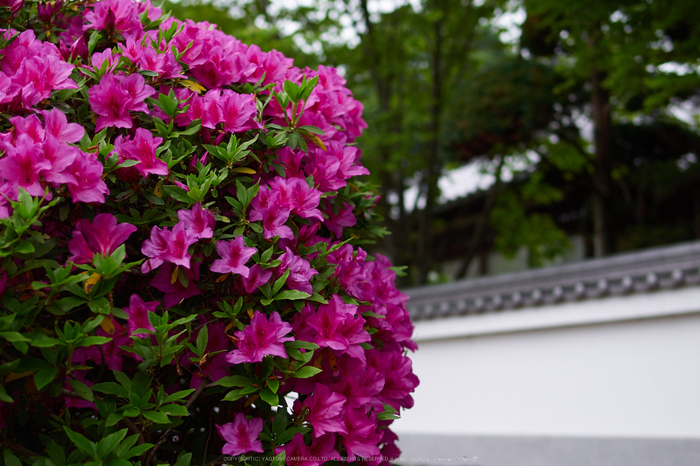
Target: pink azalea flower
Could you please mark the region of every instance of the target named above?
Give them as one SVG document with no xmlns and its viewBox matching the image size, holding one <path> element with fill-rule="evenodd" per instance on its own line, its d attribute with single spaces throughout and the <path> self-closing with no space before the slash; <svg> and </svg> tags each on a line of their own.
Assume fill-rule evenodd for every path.
<svg viewBox="0 0 700 466">
<path fill-rule="evenodd" d="M 357 221 L 356 217 L 352 212 L 354 208 L 350 203 L 343 203 L 343 207 L 340 208 L 337 214 L 333 212 L 332 208 L 328 207 L 325 211 L 329 218 L 325 220 L 324 225 L 338 238 L 342 237 L 343 229 L 345 227 L 350 227 L 355 225 Z"/>
<path fill-rule="evenodd" d="M 113 49 L 109 48 L 102 52 L 94 53 L 91 57 L 91 63 L 94 70 L 101 70 L 103 65 L 105 61 L 108 63 L 105 71 L 111 73 L 115 69 L 119 62 L 121 57 L 118 53 L 114 54 L 112 50 Z"/>
<path fill-rule="evenodd" d="M 366 413 L 366 407 L 346 409 L 344 415 L 347 434 L 343 436 L 343 440 L 348 456 L 347 460 L 351 462 L 356 460 L 356 455 L 362 457 L 371 457 L 380 455 L 378 443 L 383 436 L 377 430 L 378 424 L 375 416 L 368 417 Z"/>
<path fill-rule="evenodd" d="M 315 218 L 323 222 L 324 218 L 320 210 L 317 208 L 320 202 L 322 193 L 317 189 L 309 187 L 305 179 L 299 178 L 284 178 L 279 176 L 270 181 L 271 195 L 281 206 L 289 208 L 292 214 L 298 215 L 304 218 Z"/>
<path fill-rule="evenodd" d="M 135 160 L 140 162 L 133 167 L 145 178 L 150 174 L 166 176 L 169 172 L 166 163 L 158 158 L 156 154 L 156 150 L 163 140 L 162 138 L 154 138 L 151 132 L 141 128 L 137 128 L 133 140 L 128 140 L 121 136 L 117 137 L 114 144 L 116 152 L 120 155 L 120 162 L 127 160 Z"/>
<path fill-rule="evenodd" d="M 393 351 L 389 349 L 382 351 L 375 349 L 367 350 L 367 363 L 377 371 L 385 376 L 385 383 L 383 388 L 378 396 L 381 402 L 391 405 L 397 411 L 400 407 L 409 408 L 413 406 L 413 399 L 410 394 L 418 384 L 418 379 L 412 371 L 412 364 L 410 359 L 399 352 Z"/>
<path fill-rule="evenodd" d="M 140 296 L 136 294 L 132 294 L 130 298 L 130 302 L 129 306 L 123 309 L 128 316 L 128 331 L 129 335 L 144 336 L 148 333 L 133 333 L 138 329 L 143 329 L 153 331 L 155 330 L 149 320 L 149 313 L 154 312 L 156 308 L 160 303 L 159 301 L 144 302 Z"/>
<path fill-rule="evenodd" d="M 105 203 L 104 195 L 109 194 L 109 190 L 106 184 L 102 178 L 104 168 L 103 164 L 99 162 L 94 154 L 86 154 L 81 152 L 83 156 L 76 157 L 74 161 L 66 170 L 76 181 L 67 185 L 72 198 L 73 202 L 98 203 Z"/>
<path fill-rule="evenodd" d="M 14 186 L 12 199 L 16 201 L 16 194 L 19 188 L 26 190 L 31 196 L 43 196 L 45 189 L 42 183 L 41 172 L 51 170 L 51 163 L 44 158 L 44 154 L 40 147 L 35 145 L 28 137 L 24 136 L 19 139 L 16 147 L 10 146 L 7 147 L 7 155 L 0 159 L 0 176 L 9 182 Z"/>
<path fill-rule="evenodd" d="M 224 90 L 222 97 L 218 103 L 221 109 L 223 117 L 224 130 L 230 132 L 241 132 L 249 129 L 260 128 L 261 126 L 255 119 L 257 115 L 257 109 L 254 95 L 243 94 L 239 94 L 229 90 Z"/>
<path fill-rule="evenodd" d="M 234 240 L 228 241 L 217 241 L 216 246 L 217 252 L 222 258 L 214 261 L 211 267 L 211 270 L 218 273 L 232 273 L 241 275 L 247 278 L 249 274 L 250 269 L 244 265 L 258 250 L 254 247 L 245 247 L 243 236 L 237 236 Z"/>
<path fill-rule="evenodd" d="M 316 314 L 310 315 L 306 321 L 307 325 L 317 331 L 312 341 L 322 347 L 328 347 L 341 353 L 345 353 L 364 361 L 364 350 L 358 345 L 362 343 L 372 341 L 369 333 L 363 328 L 365 321 L 361 316 L 356 316 L 357 306 L 344 303 L 340 295 L 333 295 L 329 303 L 320 305 Z"/>
<path fill-rule="evenodd" d="M 263 420 L 259 418 L 255 418 L 248 420 L 243 413 L 237 413 L 233 423 L 227 423 L 222 426 L 216 425 L 218 431 L 220 435 L 226 442 L 222 450 L 223 455 L 237 456 L 249 452 L 256 452 L 261 453 L 264 451 L 259 436 L 263 428 Z"/>
<path fill-rule="evenodd" d="M 77 180 L 67 172 L 67 168 L 79 157 L 84 157 L 84 153 L 76 147 L 65 144 L 61 144 L 53 135 L 48 134 L 46 139 L 42 145 L 44 160 L 50 163 L 51 168 L 41 172 L 46 181 L 51 183 L 55 186 L 59 184 L 77 183 Z"/>
<path fill-rule="evenodd" d="M 184 223 L 177 223 L 169 233 L 167 243 L 168 241 L 168 248 L 161 256 L 162 259 L 176 265 L 180 265 L 187 268 L 190 268 L 191 255 L 189 253 L 189 246 L 197 242 L 197 238 L 187 231 L 186 231 Z"/>
<path fill-rule="evenodd" d="M 175 58 L 171 49 L 161 54 L 152 47 L 145 47 L 138 62 L 140 69 L 156 72 L 160 77 L 166 79 L 183 78 L 187 77 L 181 74 L 182 68 Z"/>
<path fill-rule="evenodd" d="M 308 261 L 296 255 L 288 247 L 285 252 L 278 257 L 282 262 L 277 269 L 280 276 L 289 268 L 290 272 L 285 285 L 291 289 L 313 294 L 313 290 L 309 281 L 314 275 L 319 274 L 317 270 L 311 268 Z"/>
<path fill-rule="evenodd" d="M 178 210 L 178 219 L 185 225 L 185 229 L 197 238 L 200 239 L 205 239 L 212 238 L 216 221 L 214 215 L 208 210 L 201 207 L 201 203 L 197 202 L 190 210 Z"/>
<path fill-rule="evenodd" d="M 185 229 L 186 225 L 179 221 L 170 232 L 166 227 L 164 228 L 154 226 L 151 231 L 150 239 L 144 241 L 142 245 L 142 253 L 150 258 L 142 264 L 142 272 L 146 273 L 157 268 L 165 261 L 173 264 L 182 266 L 189 269 L 191 257 L 189 253 L 189 246 L 197 242 L 197 237 Z"/>
<path fill-rule="evenodd" d="M 3 56 L 0 60 L 0 67 L 5 74 L 11 77 L 15 75 L 26 60 L 32 57 L 45 56 L 52 55 L 59 59 L 60 54 L 56 46 L 48 42 L 37 40 L 33 30 L 29 29 L 24 31 L 7 47 L 3 51 Z M 6 34 L 4 39 L 9 39 Z"/>
<path fill-rule="evenodd" d="M 339 393 L 331 392 L 327 386 L 319 383 L 316 386 L 313 394 L 306 398 L 303 403 L 303 407 L 308 408 L 309 411 L 306 418 L 313 428 L 314 437 L 319 437 L 327 432 L 339 432 L 347 435 L 347 431 L 342 418 L 343 407 L 346 401 L 345 397 Z"/>
<path fill-rule="evenodd" d="M 303 172 L 301 166 L 305 155 L 303 151 L 299 150 L 293 150 L 287 147 L 284 147 L 277 152 L 278 156 L 277 162 L 285 167 L 285 171 L 287 178 L 305 178 L 306 175 Z"/>
<path fill-rule="evenodd" d="M 145 49 L 146 48 L 142 45 L 142 41 L 136 41 L 132 36 L 126 39 L 125 45 L 120 43 L 121 55 L 128 59 L 134 64 L 138 63 Z"/>
<path fill-rule="evenodd" d="M 100 254 L 104 256 L 111 255 L 119 246 L 125 242 L 128 238 L 137 228 L 133 225 L 124 223 L 118 224 L 117 220 L 112 214 L 104 213 L 96 216 L 91 223 L 88 219 L 81 219 L 77 221 L 75 230 L 73 232 L 73 237 L 69 243 L 69 251 L 72 253 L 68 260 L 75 263 L 80 264 L 91 263 L 93 259 L 94 254 Z"/>
<path fill-rule="evenodd" d="M 343 395 L 347 398 L 346 407 L 353 408 L 358 408 L 372 405 L 381 411 L 383 406 L 376 396 L 380 393 L 384 385 L 384 377 L 370 366 L 365 364 L 358 364 L 356 359 L 344 354 L 337 361 L 337 366 L 339 369 L 340 375 L 337 382 L 331 386 L 332 390 Z"/>
<path fill-rule="evenodd" d="M 22 135 L 27 136 L 35 143 L 41 143 L 46 138 L 46 132 L 39 118 L 35 115 L 30 115 L 26 118 L 19 116 L 17 116 L 10 118 L 10 122 L 15 126 L 15 134 L 14 141 L 16 142 Z"/>
<path fill-rule="evenodd" d="M 249 45 L 246 55 L 250 63 L 257 65 L 256 69 L 248 78 L 248 82 L 257 83 L 264 74 L 263 86 L 273 82 L 284 82 L 286 72 L 293 64 L 293 59 L 287 58 L 281 53 L 275 50 L 265 53 L 256 45 Z"/>
<path fill-rule="evenodd" d="M 318 189 L 323 192 L 337 191 L 347 185 L 347 182 L 338 176 L 338 170 L 340 166 L 340 162 L 337 158 L 328 156 L 328 154 L 320 149 L 310 148 L 309 151 L 310 160 L 306 167 L 306 172 L 313 177 Z"/>
<path fill-rule="evenodd" d="M 137 111 L 147 113 L 149 113 L 145 99 L 151 96 L 156 92 L 154 88 L 145 83 L 145 79 L 141 74 L 135 73 L 126 77 L 122 76 L 118 76 L 121 85 L 131 99 L 131 101 L 128 109 L 131 111 Z"/>
<path fill-rule="evenodd" d="M 269 319 L 258 311 L 255 312 L 250 324 L 242 331 L 238 331 L 234 334 L 238 339 L 238 349 L 231 351 L 226 358 L 227 362 L 234 364 L 239 364 L 245 362 L 261 362 L 266 355 L 272 355 L 286 358 L 287 356 L 283 343 L 287 341 L 293 341 L 294 337 L 287 337 L 285 336 L 293 330 L 290 324 L 282 321 L 280 316 L 277 312 L 273 312 Z"/>
<path fill-rule="evenodd" d="M 4 73 L 0 72 L 0 104 L 4 104 L 10 102 L 19 94 L 20 90 L 19 86 L 13 84 L 11 79 Z"/>
<path fill-rule="evenodd" d="M 272 276 L 272 271 L 264 269 L 258 264 L 255 264 L 250 267 L 249 276 L 241 278 L 244 290 L 248 294 L 252 294 L 256 292 L 258 288 L 268 282 Z"/>
<path fill-rule="evenodd" d="M 89 103 L 92 109 L 98 116 L 96 122 L 96 126 L 95 131 L 99 131 L 106 127 L 111 126 L 122 128 L 131 128 L 133 125 L 129 110 L 131 103 L 131 98 L 127 92 L 122 88 L 118 79 L 113 75 L 109 73 L 103 76 L 99 84 L 89 89 Z"/>
<path fill-rule="evenodd" d="M 294 236 L 291 228 L 285 225 L 286 222 L 289 218 L 290 210 L 279 205 L 274 205 L 262 212 L 263 232 L 264 238 L 270 240 L 276 237 L 289 239 L 293 239 Z"/>
<path fill-rule="evenodd" d="M 245 52 L 240 41 L 232 40 L 228 38 L 227 42 L 219 45 L 214 45 L 207 50 L 205 61 L 200 66 L 190 66 L 190 73 L 201 83 L 206 87 L 211 88 L 220 88 L 223 86 L 238 82 L 245 82 L 250 75 L 255 71 L 255 64 L 250 63 L 245 55 Z"/>
<path fill-rule="evenodd" d="M 90 88 L 88 101 L 93 111 L 98 115 L 95 130 L 99 131 L 106 127 L 111 126 L 122 128 L 131 128 L 133 124 L 130 111 L 149 112 L 144 100 L 155 92 L 151 86 L 146 85 L 143 77 L 139 74 L 133 74 L 128 77 L 116 76 L 108 72 L 102 78 L 99 84 Z"/>
<path fill-rule="evenodd" d="M 68 123 L 66 115 L 58 109 L 53 109 L 49 111 L 43 110 L 40 112 L 44 117 L 46 132 L 47 133 L 54 136 L 60 143 L 77 143 L 83 136 L 85 132 L 84 128 L 80 125 L 76 123 Z"/>
<path fill-rule="evenodd" d="M 42 100 L 50 97 L 52 91 L 56 89 L 77 89 L 77 85 L 70 77 L 74 66 L 62 60 L 59 55 L 50 54 L 45 56 L 38 56 L 26 59 L 22 64 L 15 75 L 12 79 L 13 83 L 22 88 L 22 101 L 24 106 L 28 108 L 38 103 Z"/>
<path fill-rule="evenodd" d="M 110 35 L 122 33 L 126 36 L 130 36 L 134 35 L 138 36 L 143 34 L 143 28 L 140 21 L 138 8 L 136 2 L 117 0 L 103 0 L 95 3 L 92 7 L 91 11 L 87 11 L 84 16 L 84 19 L 87 24 L 82 28 L 86 31 L 92 29 L 105 31 Z"/>
</svg>

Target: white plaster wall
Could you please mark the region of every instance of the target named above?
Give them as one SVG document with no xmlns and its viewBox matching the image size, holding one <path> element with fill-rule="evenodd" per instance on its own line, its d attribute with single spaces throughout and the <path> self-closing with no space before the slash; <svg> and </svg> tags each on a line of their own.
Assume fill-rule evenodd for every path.
<svg viewBox="0 0 700 466">
<path fill-rule="evenodd" d="M 626 309 L 616 298 L 584 301 L 573 307 L 566 305 L 483 316 L 500 320 L 500 327 L 511 333 L 498 333 L 498 325 L 491 325 L 492 333 L 461 329 L 462 337 L 454 336 L 457 319 L 440 336 L 432 322 L 417 323 L 419 350 L 412 355 L 414 371 L 422 381 L 414 394 L 415 406 L 394 423 L 396 433 L 541 436 L 700 438 L 700 312 L 700 289 L 694 288 L 626 297 L 631 307 Z M 527 325 L 528 318 L 542 320 L 541 311 L 548 312 L 570 326 Z M 646 300 L 660 299 L 668 306 L 655 317 L 638 300 L 646 296 Z M 584 313 L 587 306 L 598 319 L 567 321 L 567 314 Z M 618 311 L 605 311 L 611 302 L 624 311 L 620 319 L 603 318 Z M 668 303 L 675 300 L 679 312 L 675 315 Z M 640 320 L 634 320 L 635 307 L 641 311 Z M 526 330 L 516 332 L 518 325 Z M 521 324 L 509 324 L 514 319 Z"/>
</svg>

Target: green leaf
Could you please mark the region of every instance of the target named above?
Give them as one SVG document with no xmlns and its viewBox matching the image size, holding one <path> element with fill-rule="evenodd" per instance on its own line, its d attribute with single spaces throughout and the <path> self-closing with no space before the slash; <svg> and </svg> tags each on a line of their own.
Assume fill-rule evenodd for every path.
<svg viewBox="0 0 700 466">
<path fill-rule="evenodd" d="M 91 336 L 83 339 L 80 344 L 79 347 L 86 347 L 88 346 L 101 345 L 109 342 L 113 339 L 108 337 Z"/>
<path fill-rule="evenodd" d="M 275 296 L 275 300 L 283 300 L 281 299 L 294 300 L 305 299 L 311 296 L 310 294 L 302 291 L 296 290 L 283 290 Z"/>
<path fill-rule="evenodd" d="M 173 466 L 190 466 L 192 461 L 192 453 L 187 453 L 183 452 L 181 452 Z"/>
<path fill-rule="evenodd" d="M 0 401 L 7 403 L 13 403 L 14 401 L 5 390 L 4 386 L 0 385 Z"/>
<path fill-rule="evenodd" d="M 165 413 L 153 411 L 147 411 L 141 413 L 144 417 L 158 424 L 169 424 L 171 421 Z"/>
<path fill-rule="evenodd" d="M 104 458 L 115 449 L 115 448 L 125 437 L 129 429 L 124 428 L 103 438 L 97 445 L 97 453 L 99 458 Z"/>
<path fill-rule="evenodd" d="M 66 461 L 66 456 L 63 448 L 55 442 L 49 438 L 44 439 L 43 435 L 41 440 L 44 440 L 44 445 L 46 445 L 46 450 L 48 455 L 56 464 L 61 465 L 65 465 Z"/>
<path fill-rule="evenodd" d="M 78 394 L 84 399 L 90 402 L 94 402 L 94 396 L 91 388 L 84 383 L 78 380 L 70 380 L 69 383 Z"/>
<path fill-rule="evenodd" d="M 253 384 L 252 380 L 247 377 L 239 375 L 233 375 L 235 376 L 230 376 L 222 378 L 215 382 L 218 385 L 225 387 L 243 387 L 252 386 Z"/>
<path fill-rule="evenodd" d="M 196 342 L 197 354 L 199 357 L 203 357 L 208 343 L 208 328 L 205 324 L 200 330 L 198 334 Z"/>
<path fill-rule="evenodd" d="M 144 190 L 142 193 L 147 200 L 152 203 L 159 206 L 164 205 L 164 200 L 152 193 Z"/>
<path fill-rule="evenodd" d="M 224 396 L 223 401 L 235 401 L 239 399 L 244 397 L 246 395 L 245 393 L 241 393 L 241 389 L 236 389 L 227 393 L 225 397 Z"/>
<path fill-rule="evenodd" d="M 187 389 L 189 390 L 184 390 L 176 392 L 166 397 L 163 401 L 163 403 L 171 403 L 171 402 L 179 400 L 189 395 L 195 391 L 195 389 Z"/>
<path fill-rule="evenodd" d="M 272 289 L 272 295 L 276 295 L 281 288 L 285 283 L 291 272 L 291 269 L 287 269 L 281 277 L 275 281 L 275 282 Z"/>
<path fill-rule="evenodd" d="M 98 314 L 109 314 L 111 310 L 111 306 L 109 301 L 105 296 L 94 301 L 88 302 L 88 305 L 92 312 Z"/>
<path fill-rule="evenodd" d="M 142 162 L 138 160 L 129 159 L 125 160 L 116 167 L 118 168 L 127 168 L 132 167 L 141 163 Z"/>
<path fill-rule="evenodd" d="M 167 404 L 167 405 L 160 407 L 159 411 L 164 413 L 168 415 L 177 416 L 188 416 L 189 412 L 187 408 L 183 405 L 173 404 Z"/>
<path fill-rule="evenodd" d="M 22 241 L 14 247 L 15 252 L 19 253 L 20 254 L 30 254 L 34 252 L 35 251 L 34 246 L 30 241 L 26 240 Z"/>
<path fill-rule="evenodd" d="M 11 453 L 9 449 L 5 448 L 3 453 L 4 463 L 7 466 L 22 466 L 21 462 L 18 457 Z"/>
<path fill-rule="evenodd" d="M 7 331 L 9 332 L 0 332 L 0 336 L 10 342 L 31 342 L 31 340 L 20 333 L 18 332 Z"/>
<path fill-rule="evenodd" d="M 305 126 L 299 126 L 297 129 L 300 131 L 305 131 L 313 134 L 320 135 L 325 135 L 325 132 L 321 129 L 317 127 L 308 125 L 303 125 Z"/>
<path fill-rule="evenodd" d="M 59 339 L 52 338 L 40 333 L 30 333 L 25 335 L 31 339 L 30 345 L 35 347 L 44 348 L 48 348 L 53 347 L 57 345 L 61 345 L 62 343 Z"/>
<path fill-rule="evenodd" d="M 272 432 L 278 435 L 283 432 L 286 428 L 288 421 L 287 414 L 286 410 L 282 409 L 278 409 L 273 419 L 272 428 Z"/>
<path fill-rule="evenodd" d="M 52 367 L 50 368 L 45 368 L 41 369 L 34 374 L 34 380 L 37 390 L 40 391 L 46 386 L 53 381 L 56 376 L 58 372 L 58 368 Z"/>
<path fill-rule="evenodd" d="M 91 55 L 93 51 L 97 42 L 98 42 L 101 37 L 101 35 L 99 31 L 94 31 L 90 36 L 88 42 L 88 51 Z"/>
<path fill-rule="evenodd" d="M 107 394 L 115 395 L 119 397 L 126 398 L 130 397 L 127 388 L 119 384 L 112 382 L 102 382 L 92 386 L 92 390 Z"/>
<path fill-rule="evenodd" d="M 296 378 L 308 378 L 313 376 L 321 372 L 323 370 L 312 366 L 305 366 L 296 371 L 296 372 L 294 376 Z"/>
<path fill-rule="evenodd" d="M 314 343 L 304 341 L 300 340 L 296 340 L 294 341 L 284 342 L 284 346 L 288 348 L 302 348 L 306 349 L 313 350 L 320 348 L 320 346 Z"/>
<path fill-rule="evenodd" d="M 278 406 L 279 404 L 278 394 L 272 392 L 269 388 L 265 388 L 259 392 L 260 398 L 264 401 L 272 406 Z"/>
<path fill-rule="evenodd" d="M 120 411 L 111 414 L 108 416 L 105 422 L 105 426 L 110 427 L 115 425 L 125 417 L 124 413 Z"/>
<path fill-rule="evenodd" d="M 130 449 L 124 456 L 126 458 L 130 458 L 136 456 L 140 456 L 154 446 L 153 444 L 149 443 L 143 443 L 145 444 L 138 445 Z"/>
<path fill-rule="evenodd" d="M 72 442 L 81 450 L 89 455 L 93 458 L 97 458 L 96 444 L 91 441 L 82 435 L 69 429 L 68 427 L 64 426 L 64 430 Z"/>
<path fill-rule="evenodd" d="M 282 452 L 274 457 L 272 461 L 271 466 L 285 466 L 286 462 L 286 453 L 287 452 L 283 451 Z"/>
<path fill-rule="evenodd" d="M 292 102 L 297 102 L 299 99 L 300 88 L 298 84 L 291 82 L 293 81 L 286 80 L 283 85 L 283 88 L 285 92 L 289 97 Z"/>
<path fill-rule="evenodd" d="M 273 393 L 277 393 L 277 392 L 279 388 L 279 381 L 276 379 L 268 379 L 266 382 L 267 385 Z"/>
</svg>

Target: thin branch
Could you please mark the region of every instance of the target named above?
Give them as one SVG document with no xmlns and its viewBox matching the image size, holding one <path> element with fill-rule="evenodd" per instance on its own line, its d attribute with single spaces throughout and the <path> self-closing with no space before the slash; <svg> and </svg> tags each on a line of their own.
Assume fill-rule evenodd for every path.
<svg viewBox="0 0 700 466">
<path fill-rule="evenodd" d="M 0 436 L 0 445 L 1 445 L 11 450 L 24 456 L 32 458 L 32 457 L 36 457 L 40 456 L 40 455 L 9 439 Z"/>
</svg>

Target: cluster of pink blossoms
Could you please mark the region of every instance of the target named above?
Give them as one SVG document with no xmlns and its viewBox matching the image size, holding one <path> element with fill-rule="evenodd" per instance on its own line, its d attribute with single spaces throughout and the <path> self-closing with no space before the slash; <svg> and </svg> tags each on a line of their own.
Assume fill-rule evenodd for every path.
<svg viewBox="0 0 700 466">
<path fill-rule="evenodd" d="M 152 394 L 183 384 L 221 408 L 216 420 L 221 454 L 285 453 L 289 465 L 317 466 L 321 458 L 383 464 L 400 455 L 390 428 L 393 413 L 413 405 L 411 394 L 418 383 L 405 352 L 415 349 L 405 296 L 396 289 L 392 265 L 382 256 L 371 257 L 353 241 L 365 237 L 375 195 L 352 177 L 370 174 L 361 164 L 361 151 L 352 144 L 365 127 L 361 109 L 335 68 L 299 69 L 281 53 L 246 45 L 207 24 L 168 18 L 148 1 L 102 0 L 72 8 L 60 1 L 39 6 L 37 29 L 54 30 L 53 42 L 38 40 L 35 31 L 2 30 L 8 43 L 0 61 L 0 110 L 14 114 L 0 137 L 0 218 L 10 218 L 22 192 L 57 204 L 42 217 L 42 232 L 56 240 L 47 266 L 14 273 L 20 260 L 8 261 L 0 272 L 0 293 L 27 300 L 27 293 L 42 293 L 46 325 L 53 327 L 100 316 L 102 324 L 91 329 L 95 343 L 72 349 L 56 378 L 69 409 L 101 410 L 93 397 L 77 398 L 92 386 L 110 396 L 100 364 L 129 378 L 146 369 L 154 375 Z M 281 108 L 285 80 L 301 89 L 313 80 L 315 88 L 302 103 Z M 54 286 L 45 268 L 67 266 L 79 285 Z M 135 415 L 132 424 L 155 431 L 163 417 Z M 181 317 L 182 323 L 159 334 L 169 316 Z M 230 152 L 245 142 L 247 149 L 235 159 Z M 115 400 L 118 413 L 134 413 L 121 405 Z M 294 136 L 304 144 L 286 143 Z M 311 138 L 302 128 L 315 128 Z"/>
</svg>

